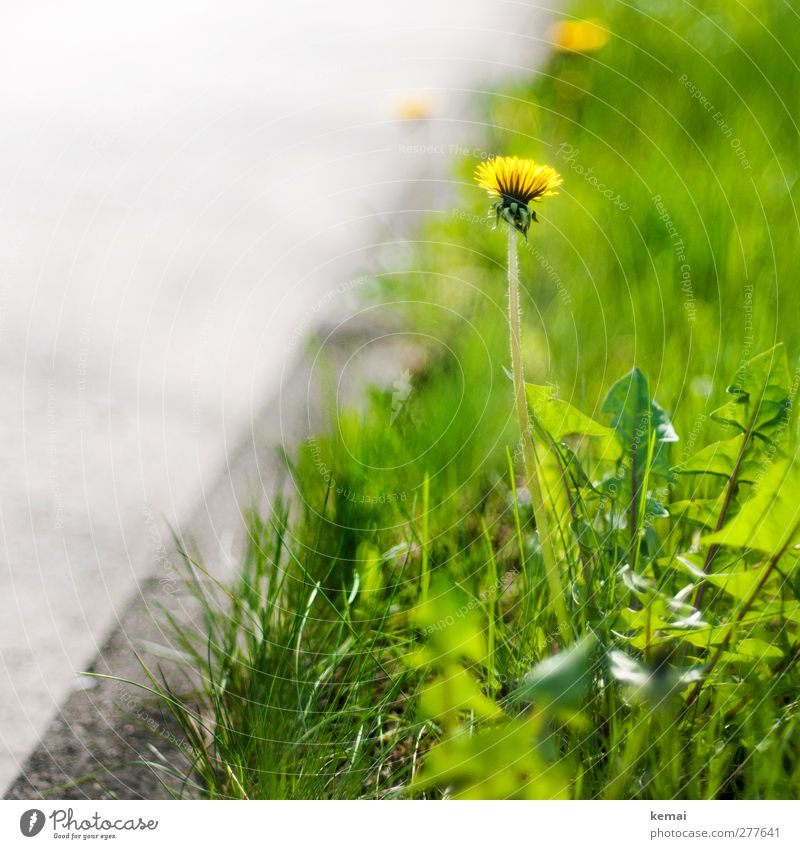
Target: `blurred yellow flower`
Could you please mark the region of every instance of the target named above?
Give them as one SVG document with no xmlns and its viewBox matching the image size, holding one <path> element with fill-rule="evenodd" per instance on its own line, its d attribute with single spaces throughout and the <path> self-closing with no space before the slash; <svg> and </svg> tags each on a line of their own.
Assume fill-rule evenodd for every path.
<svg viewBox="0 0 800 849">
<path fill-rule="evenodd" d="M 418 121 L 426 119 L 430 117 L 432 111 L 430 102 L 426 99 L 421 97 L 407 97 L 394 104 L 393 110 L 396 117 L 400 120 Z"/>
<path fill-rule="evenodd" d="M 584 20 L 568 20 L 560 21 L 552 27 L 550 34 L 553 44 L 560 50 L 571 52 L 591 52 L 599 50 L 607 43 L 609 35 L 608 31 L 597 19 L 588 19 Z"/>
<path fill-rule="evenodd" d="M 476 169 L 475 176 L 477 183 L 491 195 L 498 199 L 493 206 L 499 223 L 501 217 L 514 228 L 526 235 L 531 221 L 537 221 L 536 212 L 528 206 L 531 202 L 558 193 L 554 190 L 563 183 L 559 173 L 549 165 L 537 163 L 533 160 L 499 156 L 480 163 Z"/>
</svg>

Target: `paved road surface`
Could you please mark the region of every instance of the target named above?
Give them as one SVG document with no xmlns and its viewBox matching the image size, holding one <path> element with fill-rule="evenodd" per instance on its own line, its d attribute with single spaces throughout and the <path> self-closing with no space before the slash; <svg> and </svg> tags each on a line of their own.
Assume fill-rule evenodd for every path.
<svg viewBox="0 0 800 849">
<path fill-rule="evenodd" d="M 141 2 L 122 5 L 89 0 L 67 3 L 35 1 L 6 7 L 0 29 L 0 443 L 0 790 L 9 782 L 45 724 L 91 657 L 140 579 L 163 566 L 169 522 L 178 523 L 204 496 L 297 350 L 297 328 L 309 327 L 321 310 L 334 309 L 324 295 L 376 264 L 386 251 L 375 246 L 412 229 L 419 213 L 397 210 L 425 206 L 424 183 L 409 195 L 410 178 L 447 176 L 447 156 L 413 153 L 413 145 L 472 144 L 481 134 L 467 94 L 536 65 L 542 54 L 548 14 L 530 2 L 428 0 L 312 2 Z M 421 109 L 433 120 L 403 120 Z"/>
</svg>

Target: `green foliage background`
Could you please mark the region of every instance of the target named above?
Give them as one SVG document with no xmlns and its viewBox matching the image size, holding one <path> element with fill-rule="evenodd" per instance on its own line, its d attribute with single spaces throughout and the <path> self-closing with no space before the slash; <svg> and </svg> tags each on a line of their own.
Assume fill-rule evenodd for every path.
<svg viewBox="0 0 800 849">
<path fill-rule="evenodd" d="M 636 363 L 649 377 L 655 394 L 687 433 L 714 401 L 707 398 L 708 380 L 717 394 L 743 358 L 784 340 L 796 357 L 798 294 L 795 250 L 798 239 L 798 193 L 800 88 L 798 11 L 792 3 L 760 1 L 744 3 L 609 2 L 573 3 L 573 15 L 597 18 L 609 28 L 609 43 L 595 54 L 556 53 L 540 72 L 484 102 L 483 120 L 489 132 L 485 152 L 535 157 L 559 168 L 565 180 L 561 195 L 540 205 L 541 224 L 530 232 L 532 255 L 527 263 L 529 375 L 535 382 L 558 382 L 563 396 L 594 405 L 613 379 Z M 494 274 L 488 282 L 474 275 L 491 264 L 477 261 L 472 251 L 503 264 L 504 240 L 444 210 L 429 235 L 441 246 L 424 250 L 428 270 L 432 251 L 445 269 L 469 267 L 469 279 L 503 300 Z M 462 208 L 483 216 L 483 192 L 469 184 L 475 160 L 463 162 Z"/>
</svg>

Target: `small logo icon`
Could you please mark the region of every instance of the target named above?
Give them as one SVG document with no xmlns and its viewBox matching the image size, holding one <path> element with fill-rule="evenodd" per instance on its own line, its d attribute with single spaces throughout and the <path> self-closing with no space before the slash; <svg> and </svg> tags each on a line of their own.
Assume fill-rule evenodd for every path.
<svg viewBox="0 0 800 849">
<path fill-rule="evenodd" d="M 24 812 L 20 819 L 20 829 L 22 834 L 28 837 L 32 837 L 38 835 L 45 825 L 45 815 L 41 810 L 35 809 L 31 809 Z"/>
</svg>

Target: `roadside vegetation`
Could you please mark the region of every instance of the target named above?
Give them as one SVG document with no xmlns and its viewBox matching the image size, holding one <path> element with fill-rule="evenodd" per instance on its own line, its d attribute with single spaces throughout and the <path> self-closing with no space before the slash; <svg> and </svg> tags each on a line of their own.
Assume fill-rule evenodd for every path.
<svg viewBox="0 0 800 849">
<path fill-rule="evenodd" d="M 800 479 L 795 401 L 800 351 L 797 278 L 800 19 L 790 3 L 761 1 L 700 9 L 677 2 L 574 3 L 570 23 L 553 31 L 554 52 L 541 72 L 475 104 L 486 127 L 486 153 L 457 162 L 458 206 L 432 211 L 407 267 L 389 269 L 362 293 L 367 303 L 413 330 L 416 365 L 391 388 L 375 387 L 359 411 L 330 409 L 331 427 L 286 460 L 290 494 L 267 515 L 250 515 L 248 548 L 231 584 L 215 585 L 198 562 L 186 557 L 187 579 L 204 611 L 204 628 L 192 631 L 172 621 L 172 643 L 203 687 L 178 691 L 151 669 L 153 688 L 192 752 L 184 792 L 215 798 L 795 798 L 800 792 Z M 483 158 L 505 152 L 551 164 L 563 177 L 558 196 L 532 201 L 540 222 L 521 221 L 518 209 L 491 210 L 472 173 Z M 513 308 L 510 352 L 506 277 L 509 245 L 518 250 L 522 326 L 515 357 Z"/>
</svg>

